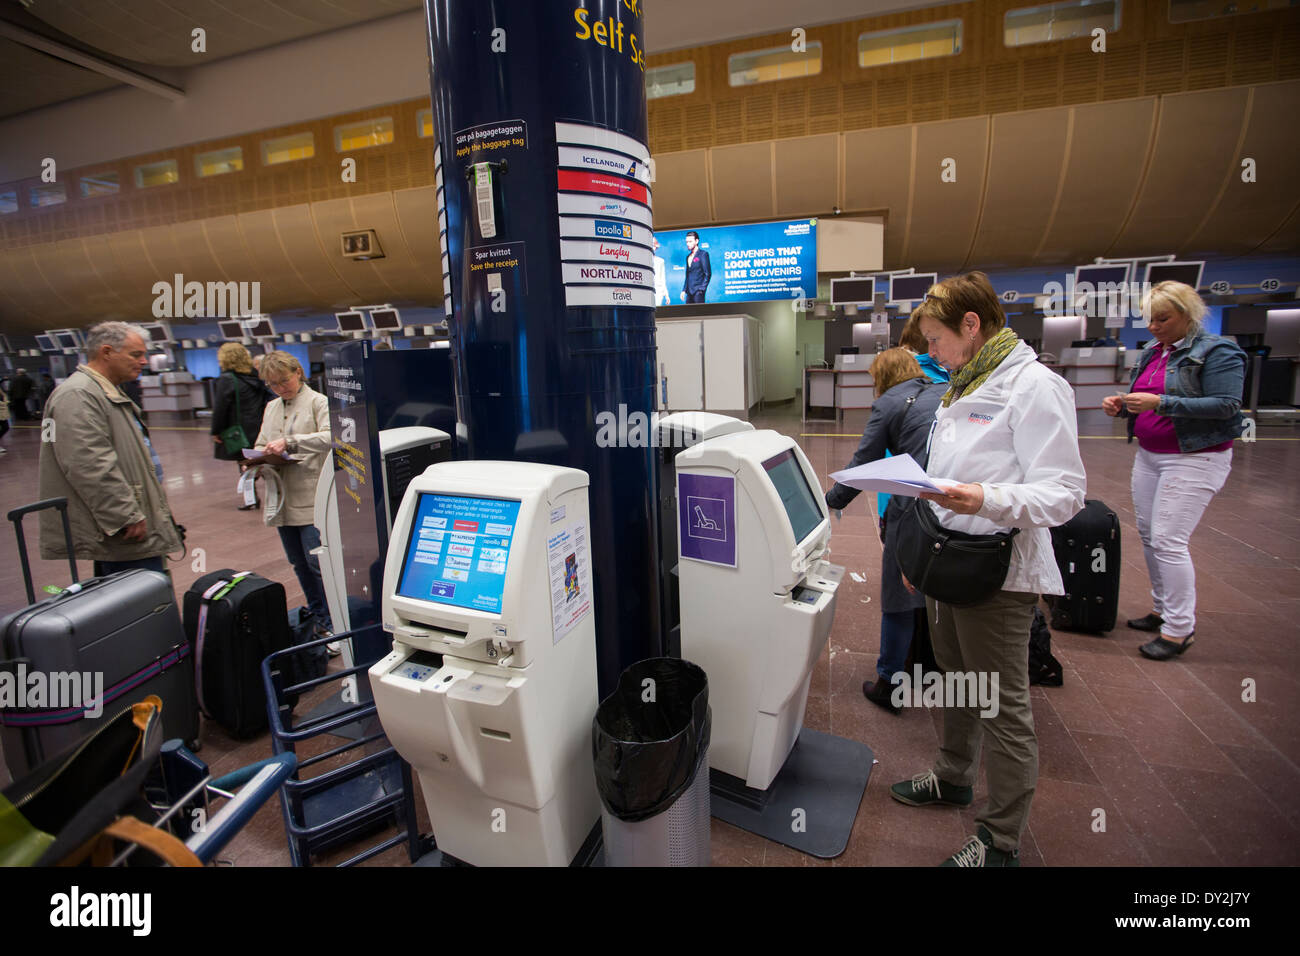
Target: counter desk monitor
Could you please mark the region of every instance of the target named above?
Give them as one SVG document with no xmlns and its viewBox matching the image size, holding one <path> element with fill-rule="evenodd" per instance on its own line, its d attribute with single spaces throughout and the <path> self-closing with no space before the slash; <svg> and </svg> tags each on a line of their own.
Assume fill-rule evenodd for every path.
<svg viewBox="0 0 1300 956">
<path fill-rule="evenodd" d="M 588 475 L 576 469 L 520 462 L 462 461 L 435 464 L 411 481 L 393 524 L 384 577 L 383 623 L 394 639 L 393 651 L 369 670 L 379 718 L 393 746 L 418 772 L 436 840 L 443 853 L 475 865 L 568 865 L 599 823 L 600 809 L 591 754 L 591 723 L 597 704 L 595 637 L 588 530 Z"/>
<path fill-rule="evenodd" d="M 705 441 L 677 455 L 678 537 L 682 657 L 701 666 L 708 674 L 713 721 L 709 766 L 741 780 L 750 788 L 766 790 L 782 767 L 801 730 L 812 670 L 828 639 L 843 568 L 828 563 L 830 524 L 814 471 L 794 440 L 773 430 L 739 432 Z"/>
</svg>

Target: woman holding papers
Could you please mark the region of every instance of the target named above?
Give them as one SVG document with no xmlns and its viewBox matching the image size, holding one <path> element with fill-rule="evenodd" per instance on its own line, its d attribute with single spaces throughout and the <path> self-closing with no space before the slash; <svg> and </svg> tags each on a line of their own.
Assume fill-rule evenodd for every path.
<svg viewBox="0 0 1300 956">
<path fill-rule="evenodd" d="M 1207 309 L 1196 291 L 1187 285 L 1167 280 L 1153 287 L 1142 307 L 1154 339 L 1134 366 L 1130 393 L 1105 397 L 1102 408 L 1108 415 L 1127 417 L 1129 441 L 1139 440 L 1131 484 L 1137 523 L 1152 586 L 1153 610 L 1143 618 L 1127 621 L 1131 629 L 1159 632 L 1157 638 L 1139 648 L 1144 657 L 1163 661 L 1182 654 L 1195 640 L 1195 573 L 1188 549 L 1188 541 L 1213 496 L 1223 487 L 1231 467 L 1233 440 L 1241 434 L 1245 354 L 1233 341 L 1205 332 L 1199 324 Z"/>
<path fill-rule="evenodd" d="M 266 406 L 260 431 L 254 444 L 257 449 L 269 455 L 292 456 L 295 460 L 279 469 L 285 496 L 280 508 L 267 522 L 277 528 L 287 557 L 299 581 L 310 610 L 318 622 L 318 629 L 327 629 L 330 621 L 318 557 L 311 552 L 320 545 L 319 531 L 314 525 L 314 501 L 319 476 L 332 447 L 327 398 L 306 385 L 300 362 L 288 352 L 276 351 L 266 356 L 261 368 L 261 377 L 277 397 Z"/>
<path fill-rule="evenodd" d="M 894 348 L 878 354 L 871 368 L 877 394 L 870 417 L 849 468 L 883 458 L 887 454 L 908 454 L 924 468 L 927 442 L 944 387 L 930 382 L 912 355 L 904 348 Z M 908 500 L 894 496 L 892 505 L 882 513 L 881 628 L 880 651 L 876 666 L 878 681 L 863 683 L 863 694 L 872 702 L 897 714 L 901 709 L 891 704 L 892 676 L 904 668 L 913 637 L 914 610 L 925 606 L 923 595 L 907 592 L 895 556 L 897 529 L 889 520 Z M 860 492 L 855 488 L 837 482 L 826 494 L 826 505 L 833 510 L 843 510 Z"/>
<path fill-rule="evenodd" d="M 1014 866 L 1037 780 L 1037 748 L 1029 696 L 1028 649 L 1030 625 L 1039 594 L 1063 594 L 1062 580 L 1054 558 L 1049 529 L 1065 523 L 1084 506 L 1085 474 L 1078 447 L 1074 398 L 1069 384 L 1045 366 L 1008 327 L 998 298 L 984 273 L 976 272 L 947 279 L 931 288 L 917 316 L 933 357 L 954 373 L 938 413 L 926 471 L 957 482 L 943 494 L 922 493 L 916 508 L 931 508 L 941 528 L 984 537 L 1019 529 L 1011 539 L 1010 562 L 1001 588 L 973 605 L 959 607 L 926 598 L 936 664 L 947 674 L 987 675 L 990 685 L 997 678 L 997 698 L 991 713 L 946 699 L 941 747 L 933 767 L 890 788 L 895 799 L 912 806 L 971 804 L 982 743 L 987 743 L 988 806 L 977 816 L 978 831 L 944 866 Z"/>
</svg>

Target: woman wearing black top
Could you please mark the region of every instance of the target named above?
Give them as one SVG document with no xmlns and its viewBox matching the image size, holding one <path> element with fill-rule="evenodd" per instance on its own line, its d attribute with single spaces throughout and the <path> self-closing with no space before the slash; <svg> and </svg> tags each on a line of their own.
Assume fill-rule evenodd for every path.
<svg viewBox="0 0 1300 956">
<path fill-rule="evenodd" d="M 220 438 L 221 433 L 234 424 L 241 424 L 251 446 L 260 429 L 265 406 L 271 397 L 261 380 L 254 372 L 251 356 L 242 344 L 230 342 L 223 345 L 218 352 L 218 360 L 222 373 L 214 385 L 211 430 L 214 443 L 214 457 L 218 459 L 240 461 L 242 470 L 243 455 L 238 451 L 230 452 L 226 450 Z M 252 505 L 240 506 L 240 510 L 250 510 L 259 506 L 256 502 Z"/>
</svg>

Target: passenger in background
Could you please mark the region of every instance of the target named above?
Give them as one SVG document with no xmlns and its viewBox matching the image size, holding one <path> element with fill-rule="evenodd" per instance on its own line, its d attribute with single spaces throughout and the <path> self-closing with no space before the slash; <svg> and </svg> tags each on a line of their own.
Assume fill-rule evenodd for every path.
<svg viewBox="0 0 1300 956">
<path fill-rule="evenodd" d="M 18 421 L 27 420 L 31 417 L 28 410 L 28 399 L 32 394 L 35 388 L 35 383 L 23 368 L 17 368 L 10 382 L 9 387 L 9 395 L 12 406 L 12 414 Z"/>
<path fill-rule="evenodd" d="M 10 425 L 9 421 L 10 415 L 8 395 L 4 388 L 4 383 L 0 381 L 0 439 L 10 430 Z M 8 450 L 0 444 L 0 455 L 6 454 Z"/>
<path fill-rule="evenodd" d="M 921 307 L 917 308 L 906 322 L 900 335 L 900 346 L 906 349 L 914 355 L 921 369 L 931 382 L 946 383 L 950 382 L 950 373 L 929 354 L 929 344 L 920 329 L 918 315 Z"/>
<path fill-rule="evenodd" d="M 1195 640 L 1195 572 L 1188 549 L 1189 539 L 1212 498 L 1224 486 L 1232 464 L 1232 441 L 1240 435 L 1246 354 L 1234 341 L 1204 331 L 1200 323 L 1207 310 L 1197 291 L 1185 284 L 1166 280 L 1152 287 L 1142 305 L 1153 339 L 1134 366 L 1130 393 L 1105 397 L 1102 408 L 1108 415 L 1128 418 L 1128 441 L 1139 440 L 1131 482 L 1136 519 L 1152 587 L 1152 611 L 1144 617 L 1126 622 L 1131 629 L 1160 632 L 1157 638 L 1140 647 L 1140 653 L 1153 660 L 1166 660 L 1182 654 Z"/>
<path fill-rule="evenodd" d="M 928 380 L 915 358 L 904 348 L 892 348 L 877 355 L 871 368 L 876 396 L 858 448 L 847 468 L 882 459 L 888 452 L 911 455 L 924 469 L 927 459 L 927 444 L 935 414 L 946 388 Z M 881 533 L 883 544 L 880 595 L 882 613 L 879 656 L 876 665 L 878 680 L 862 684 L 866 699 L 896 714 L 901 711 L 890 702 L 892 675 L 904 669 L 913 637 L 914 610 L 925 607 L 924 594 L 907 592 L 896 559 L 897 526 L 890 527 L 889 514 L 898 515 L 904 502 L 897 501 L 881 516 Z M 860 492 L 856 489 L 837 483 L 825 495 L 828 509 L 842 511 Z"/>
<path fill-rule="evenodd" d="M 235 342 L 228 342 L 219 347 L 218 362 L 222 373 L 214 384 L 212 416 L 210 430 L 214 443 L 214 459 L 240 462 L 241 473 L 245 459 L 241 450 L 228 450 L 220 435 L 235 424 L 241 426 L 245 439 L 244 447 L 251 448 L 260 430 L 265 408 L 272 397 L 261 379 L 254 373 L 251 356 L 243 345 Z M 239 506 L 239 510 L 251 510 L 260 506 L 260 501 L 253 504 Z"/>
<path fill-rule="evenodd" d="M 1036 786 L 1039 759 L 1029 692 L 1028 651 L 1031 622 L 1040 594 L 1063 594 L 1063 582 L 1054 557 L 1049 529 L 1067 522 L 1084 506 L 1085 475 L 1079 449 L 1073 391 L 1065 380 L 1038 362 L 1035 354 L 1008 326 L 996 293 L 984 273 L 976 272 L 944 280 L 931 288 L 919 310 L 918 322 L 935 358 L 954 373 L 938 414 L 926 472 L 961 482 L 942 493 L 923 493 L 915 508 L 931 508 L 941 528 L 981 536 L 1020 531 L 1012 540 L 1009 566 L 1000 589 L 970 605 L 957 606 L 926 597 L 935 660 L 944 674 L 998 675 L 996 706 L 987 714 L 970 701 L 945 700 L 940 747 L 932 768 L 890 787 L 893 798 L 911 806 L 970 806 L 984 749 L 989 803 L 976 817 L 978 830 L 943 866 L 1019 866 L 1019 846 Z"/>
<path fill-rule="evenodd" d="M 297 358 L 287 352 L 275 351 L 267 355 L 262 365 L 262 379 L 277 397 L 266 406 L 260 431 L 255 440 L 255 447 L 269 454 L 292 456 L 299 460 L 279 468 L 284 497 L 280 507 L 267 523 L 277 528 L 287 557 L 300 583 L 310 611 L 316 617 L 318 634 L 323 635 L 332 631 L 319 560 L 311 551 L 320 546 L 320 534 L 314 523 L 314 504 L 318 478 L 332 447 L 327 398 L 305 384 L 303 369 Z"/>
</svg>

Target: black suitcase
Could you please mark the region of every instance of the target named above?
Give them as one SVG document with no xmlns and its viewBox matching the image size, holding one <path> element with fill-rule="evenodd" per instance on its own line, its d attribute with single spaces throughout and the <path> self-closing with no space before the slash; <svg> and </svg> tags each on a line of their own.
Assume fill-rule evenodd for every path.
<svg viewBox="0 0 1300 956">
<path fill-rule="evenodd" d="M 1114 629 L 1117 618 L 1121 567 L 1120 526 L 1116 514 L 1099 500 L 1087 500 L 1083 510 L 1064 525 L 1050 529 L 1054 552 L 1064 585 L 1065 595 L 1048 597 L 1052 629 L 1101 633 Z"/>
<path fill-rule="evenodd" d="M 248 738 L 264 731 L 269 727 L 265 692 L 260 667 L 267 655 L 291 646 L 292 636 L 283 586 L 253 573 L 223 569 L 198 578 L 184 597 L 184 627 L 195 649 L 195 685 L 201 710 L 237 738 Z"/>
<path fill-rule="evenodd" d="M 69 554 L 73 554 L 65 500 L 58 497 L 13 510 L 6 515 L 14 523 L 29 606 L 0 620 L 0 691 L 0 732 L 6 763 L 14 780 L 93 733 L 105 717 L 151 693 L 162 699 L 163 735 L 198 746 L 199 716 L 193 693 L 193 658 L 181 621 L 170 579 L 158 572 L 136 569 L 78 582 L 74 557 L 69 558 L 73 583 L 62 593 L 36 604 L 22 527 L 25 514 L 53 507 L 61 511 Z"/>
</svg>

